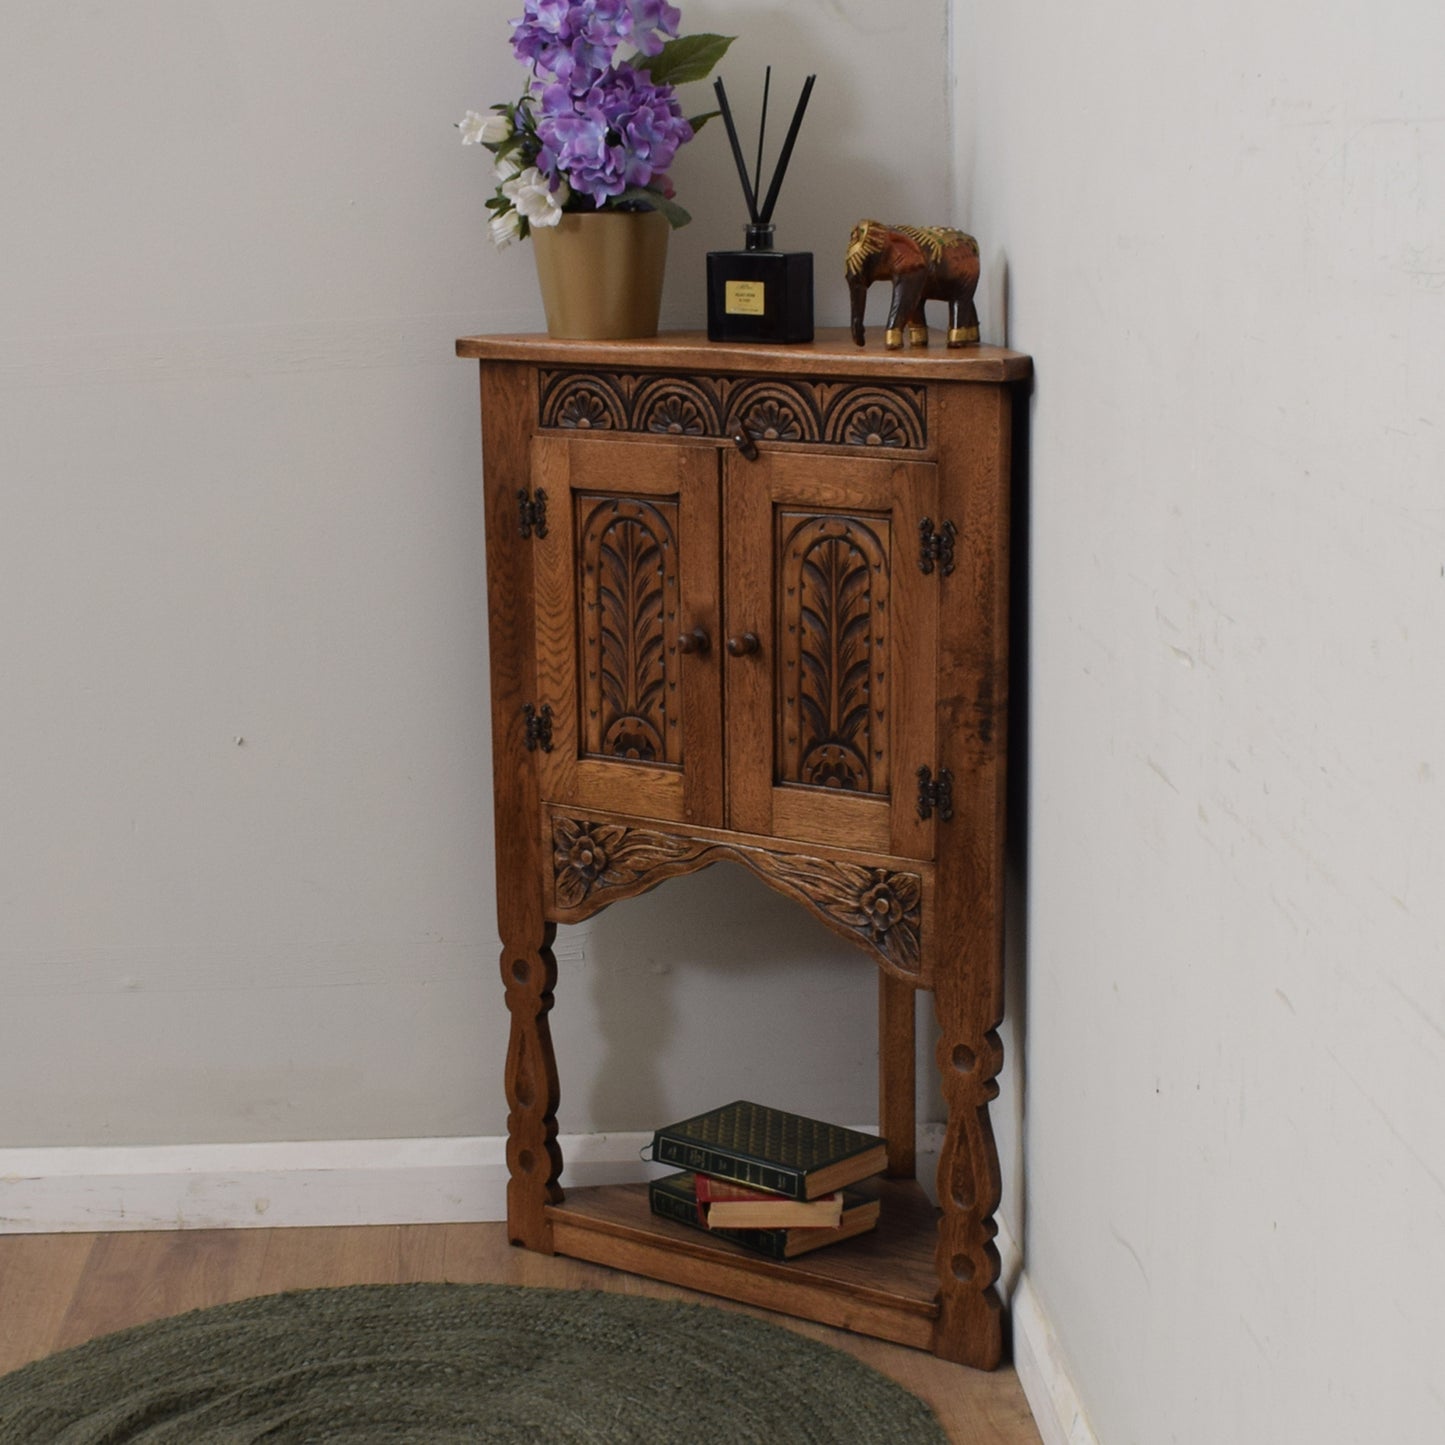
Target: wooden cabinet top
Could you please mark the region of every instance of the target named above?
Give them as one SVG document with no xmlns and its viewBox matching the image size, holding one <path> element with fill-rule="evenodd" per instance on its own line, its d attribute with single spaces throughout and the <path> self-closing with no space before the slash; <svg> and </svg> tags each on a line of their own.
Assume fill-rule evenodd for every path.
<svg viewBox="0 0 1445 1445">
<path fill-rule="evenodd" d="M 882 370 L 907 379 L 995 383 L 1026 379 L 1032 370 L 1030 357 L 1006 348 L 978 345 L 949 350 L 941 333 L 933 332 L 929 347 L 885 350 L 882 326 L 873 327 L 867 347 L 855 346 L 846 328 L 820 328 L 813 343 L 789 345 L 711 343 L 702 331 L 661 332 L 657 337 L 611 341 L 574 341 L 553 339 L 541 333 L 462 337 L 456 344 L 457 355 L 466 359 L 657 369 L 682 368 L 821 376 L 877 376 Z"/>
</svg>

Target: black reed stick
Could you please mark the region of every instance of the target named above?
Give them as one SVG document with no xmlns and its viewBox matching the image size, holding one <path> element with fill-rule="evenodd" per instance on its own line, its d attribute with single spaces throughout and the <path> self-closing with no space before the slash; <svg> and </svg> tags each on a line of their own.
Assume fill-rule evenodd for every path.
<svg viewBox="0 0 1445 1445">
<path fill-rule="evenodd" d="M 754 225 L 759 224 L 755 192 L 752 186 L 728 101 L 722 77 L 717 76 L 714 83 L 719 105 L 741 182 L 751 221 Z"/>
<path fill-rule="evenodd" d="M 771 218 L 791 156 L 795 142 L 817 75 L 809 75 L 806 80 L 787 135 L 767 197 L 762 208 L 761 215 L 753 217 L 755 224 L 771 225 Z"/>
<path fill-rule="evenodd" d="M 754 176 L 753 188 L 755 197 L 761 193 L 761 174 L 768 107 L 771 71 L 771 65 L 766 67 L 756 166 Z"/>
</svg>

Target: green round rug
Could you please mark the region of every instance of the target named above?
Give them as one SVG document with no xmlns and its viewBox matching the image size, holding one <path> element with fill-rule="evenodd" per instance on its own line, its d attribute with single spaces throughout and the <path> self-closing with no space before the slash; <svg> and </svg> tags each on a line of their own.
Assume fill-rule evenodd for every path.
<svg viewBox="0 0 1445 1445">
<path fill-rule="evenodd" d="M 112 1334 L 0 1377 L 0 1441 L 7 1445 L 205 1445 L 308 1442 L 537 1442 L 541 1445 L 692 1442 L 824 1442 L 828 1445 L 944 1445 L 946 1437 L 924 1402 L 844 1353 L 751 1317 L 704 1306 L 601 1293 L 484 1285 L 409 1284 L 296 1291 L 201 1310 Z"/>
</svg>

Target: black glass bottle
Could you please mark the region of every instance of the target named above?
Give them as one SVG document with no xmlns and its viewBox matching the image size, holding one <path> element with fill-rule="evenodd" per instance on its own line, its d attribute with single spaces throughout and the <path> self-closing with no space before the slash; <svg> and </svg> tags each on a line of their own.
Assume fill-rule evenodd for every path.
<svg viewBox="0 0 1445 1445">
<path fill-rule="evenodd" d="M 774 250 L 774 227 L 770 224 L 749 224 L 745 229 L 745 250 L 707 253 L 708 335 L 710 341 L 797 343 L 813 341 L 813 253 Z"/>
</svg>

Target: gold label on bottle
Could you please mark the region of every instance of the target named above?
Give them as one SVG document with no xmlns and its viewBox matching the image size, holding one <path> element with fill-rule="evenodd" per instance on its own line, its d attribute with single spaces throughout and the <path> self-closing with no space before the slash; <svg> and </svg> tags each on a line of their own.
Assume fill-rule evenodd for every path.
<svg viewBox="0 0 1445 1445">
<path fill-rule="evenodd" d="M 725 313 L 731 315 L 765 315 L 765 284 L 757 281 L 726 281 L 725 286 Z"/>
</svg>

